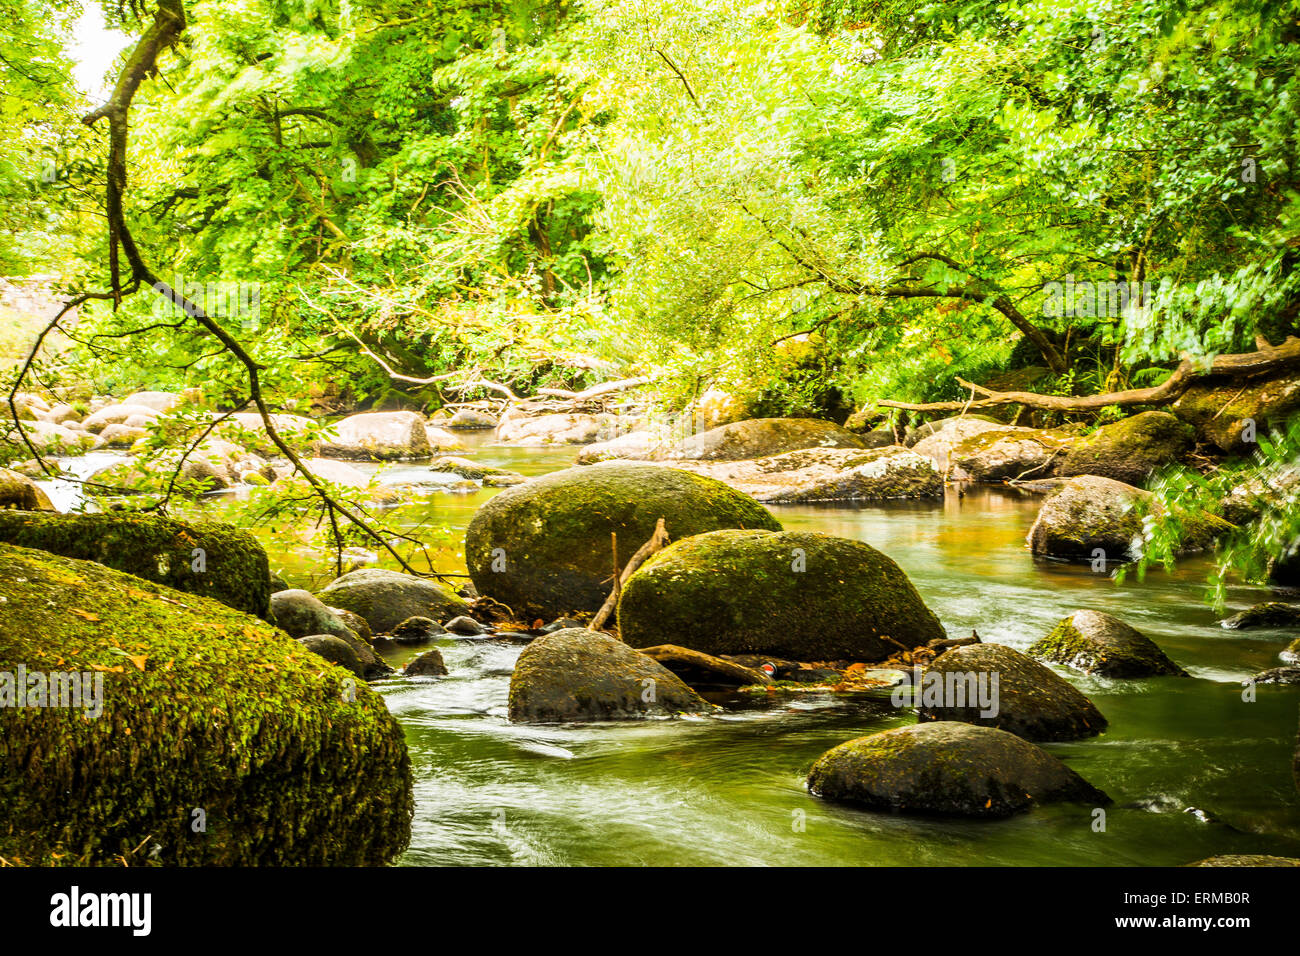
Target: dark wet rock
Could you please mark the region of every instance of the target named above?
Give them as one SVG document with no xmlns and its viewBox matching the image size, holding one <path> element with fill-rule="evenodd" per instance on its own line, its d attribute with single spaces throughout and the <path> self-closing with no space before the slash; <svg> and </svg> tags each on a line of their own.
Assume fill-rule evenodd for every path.
<svg viewBox="0 0 1300 956">
<path fill-rule="evenodd" d="M 1253 676 L 1250 680 L 1257 684 L 1272 684 L 1293 685 L 1300 684 L 1300 665 L 1287 665 L 1268 669 Z"/>
<path fill-rule="evenodd" d="M 864 438 L 831 422 L 811 419 L 764 418 L 729 423 L 687 438 L 677 446 L 662 450 L 665 459 L 682 460 L 729 461 L 767 457 L 797 450 L 813 448 L 867 448 Z"/>
<path fill-rule="evenodd" d="M 1099 550 L 1108 563 L 1127 561 L 1134 556 L 1134 546 L 1142 547 L 1142 521 L 1138 508 L 1139 504 L 1153 506 L 1151 493 L 1114 480 L 1097 476 L 1080 476 L 1071 478 L 1046 498 L 1026 539 L 1034 554 L 1078 560 L 1096 560 Z M 1223 520 L 1207 514 L 1183 515 L 1183 524 L 1187 533 L 1181 552 L 1190 553 L 1211 547 L 1216 536 L 1231 529 Z"/>
<path fill-rule="evenodd" d="M 747 667 L 763 672 L 766 664 L 772 668 L 771 676 L 778 680 L 788 679 L 788 674 L 801 669 L 803 665 L 799 662 L 768 655 L 754 654 L 733 654 L 723 656 L 728 660 L 733 661 Z"/>
<path fill-rule="evenodd" d="M 351 647 L 356 655 L 362 669 L 362 676 L 367 680 L 375 680 L 387 677 L 394 673 L 394 669 L 381 657 L 377 653 L 372 645 L 349 630 L 348 632 L 337 636 Z"/>
<path fill-rule="evenodd" d="M 622 638 L 634 647 L 671 643 L 717 655 L 753 653 L 772 654 L 807 661 L 848 660 L 870 662 L 947 635 L 903 571 L 891 559 L 863 542 L 818 533 L 723 530 L 678 540 L 648 560 L 625 584 L 618 610 Z"/>
<path fill-rule="evenodd" d="M 373 639 L 373 633 L 367 621 L 359 615 L 346 609 L 336 608 L 330 608 L 343 622 L 348 628 L 362 640 L 368 643 Z"/>
<path fill-rule="evenodd" d="M 279 591 L 271 596 L 271 610 L 275 623 L 295 639 L 313 635 L 329 635 L 340 636 L 353 633 L 340 616 L 308 591 L 299 589 Z"/>
<path fill-rule="evenodd" d="M 1220 621 L 1221 626 L 1228 629 L 1266 628 L 1273 629 L 1300 627 L 1300 607 L 1279 602 L 1263 602 Z"/>
<path fill-rule="evenodd" d="M 904 727 L 853 740 L 827 751 L 815 762 L 807 780 L 811 792 L 819 797 L 879 811 L 1000 818 L 1026 811 L 1035 804 L 1069 800 L 1097 805 L 1110 803 L 1109 798 L 1052 755 L 1026 740 L 1004 731 L 954 722 L 937 722 Z"/>
<path fill-rule="evenodd" d="M 403 672 L 408 677 L 423 676 L 427 677 L 438 676 L 444 676 L 449 673 L 440 651 L 435 647 L 422 653 L 407 664 Z"/>
<path fill-rule="evenodd" d="M 534 723 L 628 719 L 646 716 L 705 712 L 714 709 L 664 666 L 609 636 L 576 628 L 561 630 L 535 640 L 521 653 L 511 679 L 509 695 L 509 720 Z"/>
<path fill-rule="evenodd" d="M 673 461 L 672 466 L 717 479 L 759 501 L 769 503 L 791 503 L 848 500 L 870 501 L 909 498 L 942 498 L 943 482 L 931 461 L 897 445 L 883 448 L 863 449 L 805 449 L 753 460 L 705 462 Z"/>
<path fill-rule="evenodd" d="M 490 633 L 490 629 L 471 617 L 463 615 L 454 618 L 445 624 L 446 630 L 455 634 L 467 636 L 475 636 Z"/>
<path fill-rule="evenodd" d="M 762 671 L 745 666 L 733 661 L 676 645 L 665 644 L 640 649 L 642 653 L 660 663 L 693 688 L 732 687 L 772 683 L 772 678 Z"/>
<path fill-rule="evenodd" d="M 807 667 L 797 669 L 788 673 L 783 679 L 797 683 L 818 684 L 836 683 L 844 677 L 842 672 L 826 668 Z"/>
<path fill-rule="evenodd" d="M 1078 669 L 1089 674 L 1112 678 L 1138 678 L 1163 675 L 1188 676 L 1186 672 L 1169 658 L 1156 644 L 1140 632 L 1112 615 L 1091 610 L 1080 610 L 1060 621 L 1050 633 L 1028 648 L 1029 656 Z"/>
<path fill-rule="evenodd" d="M 1136 486 L 1143 484 L 1157 469 L 1175 462 L 1193 445 L 1194 429 L 1174 415 L 1159 411 L 1148 411 L 1102 427 L 1078 440 L 1055 465 L 1054 470 L 1058 476 L 1098 475 Z"/>
<path fill-rule="evenodd" d="M 401 622 L 392 629 L 386 636 L 393 641 L 399 644 L 414 644 L 423 643 L 440 638 L 447 633 L 445 628 L 437 622 L 429 618 L 420 616 L 413 616 Z"/>
<path fill-rule="evenodd" d="M 409 617 L 428 617 L 439 620 L 465 613 L 469 607 L 464 601 L 433 581 L 384 569 L 364 568 L 346 573 L 316 594 L 326 605 L 350 610 L 364 618 L 374 633 L 386 633 Z"/>
<path fill-rule="evenodd" d="M 1279 655 L 1283 661 L 1290 663 L 1300 663 L 1300 638 L 1297 638 L 1288 645 Z"/>
<path fill-rule="evenodd" d="M 922 675 L 917 711 L 920 721 L 957 721 L 1001 729 L 1032 741 L 1061 741 L 1092 737 L 1106 730 L 1107 720 L 1084 694 L 1044 665 L 1006 645 L 983 643 L 951 649 L 933 660 Z M 981 687 L 993 706 L 983 707 L 979 694 Z"/>
<path fill-rule="evenodd" d="M 1267 855 L 1237 854 L 1230 854 L 1207 858 L 1185 865 L 1191 867 L 1295 867 L 1300 866 L 1300 858 L 1295 858 Z"/>
<path fill-rule="evenodd" d="M 580 622 L 568 617 L 561 617 L 543 626 L 540 630 L 543 634 L 548 634 L 560 630 L 568 628 L 582 628 L 584 625 Z"/>
<path fill-rule="evenodd" d="M 330 635 L 309 635 L 298 639 L 299 644 L 326 660 L 350 671 L 358 677 L 365 680 L 364 668 L 353 646 L 338 636 Z"/>
<path fill-rule="evenodd" d="M 1293 368 L 1273 375 L 1246 380 L 1231 375 L 1215 376 L 1193 383 L 1173 405 L 1173 410 L 1179 417 L 1195 426 L 1200 440 L 1212 443 L 1224 452 L 1233 453 L 1249 451 L 1253 446 L 1251 431 L 1257 436 L 1266 433 L 1270 425 L 1283 423 L 1291 414 L 1300 409 L 1300 375 Z"/>
<path fill-rule="evenodd" d="M 575 612 L 595 612 L 609 595 L 612 559 L 611 534 L 616 532 L 621 558 L 624 562 L 653 535 L 657 519 L 664 517 L 667 532 L 674 540 L 721 528 L 740 527 L 779 529 L 776 519 L 754 500 L 715 480 L 658 465 L 609 462 L 554 472 L 498 494 L 475 513 L 466 534 L 464 555 L 477 591 L 510 607 L 521 620 L 550 619 Z"/>
</svg>

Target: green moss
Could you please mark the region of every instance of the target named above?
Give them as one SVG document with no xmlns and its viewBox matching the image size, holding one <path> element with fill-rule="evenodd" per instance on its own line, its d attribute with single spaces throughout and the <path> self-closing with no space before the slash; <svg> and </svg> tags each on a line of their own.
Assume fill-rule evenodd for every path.
<svg viewBox="0 0 1300 956">
<path fill-rule="evenodd" d="M 104 674 L 103 713 L 95 720 L 71 708 L 0 708 L 0 855 L 10 862 L 33 864 L 144 864 L 156 845 L 156 862 L 185 865 L 362 865 L 387 863 L 407 845 L 413 805 L 411 771 L 402 731 L 380 697 L 347 672 L 325 662 L 268 624 L 207 598 L 186 594 L 90 563 L 0 543 L 0 671 L 95 671 Z M 194 832 L 192 810 L 205 810 L 207 832 Z"/>
<path fill-rule="evenodd" d="M 621 564 L 652 535 L 658 518 L 664 518 L 668 533 L 673 540 L 722 528 L 781 528 L 775 518 L 753 499 L 716 480 L 669 467 L 611 462 L 556 472 L 505 491 L 484 505 L 473 517 L 465 538 L 466 562 L 476 589 L 523 615 L 548 618 L 598 609 L 609 593 L 613 559 L 610 534 L 616 532 Z"/>
<path fill-rule="evenodd" d="M 944 629 L 903 572 L 891 559 L 862 542 L 817 533 L 721 530 L 678 541 L 650 559 L 626 582 L 618 610 L 623 639 L 636 648 L 670 642 L 713 654 L 764 653 L 805 661 L 832 660 L 878 661 L 901 649 L 944 637 Z"/>
<path fill-rule="evenodd" d="M 0 541 L 96 563 L 192 594 L 208 596 L 230 607 L 265 618 L 269 615 L 270 582 L 268 559 L 263 548 L 252 535 L 229 524 L 211 523 L 190 524 L 158 516 L 127 513 L 99 514 L 56 514 L 0 511 Z"/>
</svg>

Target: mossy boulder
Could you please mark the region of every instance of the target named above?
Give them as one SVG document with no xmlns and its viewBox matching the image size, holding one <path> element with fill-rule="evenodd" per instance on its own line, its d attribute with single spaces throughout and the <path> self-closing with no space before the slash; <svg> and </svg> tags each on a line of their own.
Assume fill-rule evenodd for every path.
<svg viewBox="0 0 1300 956">
<path fill-rule="evenodd" d="M 865 449 L 810 448 L 752 460 L 707 462 L 672 462 L 673 466 L 715 478 L 761 502 L 790 503 L 848 500 L 869 501 L 911 498 L 943 498 L 943 481 L 931 461 L 900 446 L 891 445 L 883 448 Z"/>
<path fill-rule="evenodd" d="M 295 639 L 314 635 L 329 635 L 340 636 L 354 633 L 338 614 L 308 591 L 300 589 L 290 589 L 271 594 L 271 612 L 274 623 Z"/>
<path fill-rule="evenodd" d="M 864 438 L 832 422 L 813 419 L 762 418 L 729 423 L 689 437 L 676 446 L 663 451 L 662 457 L 673 460 L 704 460 L 711 461 L 761 458 L 807 448 L 867 448 Z"/>
<path fill-rule="evenodd" d="M 1028 654 L 1033 657 L 1071 667 L 1087 673 L 1110 678 L 1139 678 L 1155 676 L 1188 676 L 1186 672 L 1173 661 L 1152 641 L 1134 628 L 1112 615 L 1092 610 L 1079 610 L 1059 622 L 1051 632 L 1029 647 Z"/>
<path fill-rule="evenodd" d="M 1035 554 L 1074 560 L 1096 560 L 1098 549 L 1107 562 L 1121 562 L 1131 559 L 1141 549 L 1143 528 L 1141 509 L 1150 508 L 1153 514 L 1159 511 L 1149 492 L 1109 478 L 1088 475 L 1069 478 L 1046 498 L 1027 536 L 1028 545 Z M 1181 515 L 1185 536 L 1181 551 L 1189 553 L 1210 548 L 1218 535 L 1231 530 L 1231 526 L 1219 518 L 1206 514 Z"/>
<path fill-rule="evenodd" d="M 1227 629 L 1269 628 L 1286 629 L 1300 628 L 1300 606 L 1278 602 L 1263 602 L 1220 621 L 1221 626 Z"/>
<path fill-rule="evenodd" d="M 17 472 L 0 468 L 0 509 L 13 509 L 27 511 L 43 511 L 52 512 L 56 510 L 46 493 L 29 478 Z"/>
<path fill-rule="evenodd" d="M 1108 722 L 1092 702 L 1072 685 L 1045 666 L 1005 645 L 982 643 L 952 648 L 933 660 L 923 673 L 917 710 L 920 721 L 957 721 L 1000 729 L 1032 741 L 1058 741 L 1079 739 L 1097 735 L 1105 730 Z M 983 707 L 977 695 L 982 680 L 992 699 L 993 707 Z"/>
<path fill-rule="evenodd" d="M 983 430 L 951 443 L 946 466 L 936 461 L 941 470 L 949 465 L 954 478 L 982 482 L 995 482 L 1010 479 L 1047 476 L 1058 457 L 1073 444 L 1074 437 L 1063 432 L 1004 425 Z M 940 432 L 913 447 L 918 454 L 936 444 L 943 445 L 956 427 Z"/>
<path fill-rule="evenodd" d="M 321 634 L 305 636 L 297 639 L 305 648 L 325 660 L 346 669 L 364 680 L 366 677 L 364 668 L 356 651 L 352 645 L 338 636 Z"/>
<path fill-rule="evenodd" d="M 316 595 L 325 605 L 349 610 L 361 616 L 375 634 L 387 633 L 408 618 L 427 617 L 440 620 L 468 613 L 469 607 L 463 599 L 431 580 L 384 569 L 366 568 L 343 574 Z"/>
<path fill-rule="evenodd" d="M 444 676 L 449 673 L 439 648 L 431 648 L 409 662 L 405 667 L 403 671 L 404 676 L 411 677 L 419 676 L 423 677 Z"/>
<path fill-rule="evenodd" d="M 1248 452 L 1254 447 L 1254 437 L 1266 433 L 1270 425 L 1283 423 L 1288 417 L 1300 410 L 1300 374 L 1292 369 L 1275 374 L 1243 381 L 1239 376 L 1214 376 L 1195 383 L 1174 403 L 1173 410 L 1182 419 L 1192 424 L 1201 440 L 1211 443 L 1227 453 Z"/>
<path fill-rule="evenodd" d="M 904 573 L 890 558 L 863 542 L 819 533 L 723 530 L 679 540 L 648 560 L 624 585 L 618 610 L 621 636 L 633 647 L 675 644 L 714 655 L 765 653 L 802 661 L 879 661 L 899 651 L 945 637 L 944 629 Z"/>
<path fill-rule="evenodd" d="M 214 600 L 175 590 L 88 562 L 0 543 L 0 672 L 72 672 L 102 675 L 102 710 L 96 718 L 84 707 L 0 707 L 0 857 L 27 864 L 144 864 L 154 845 L 159 863 L 180 865 L 362 865 L 389 863 L 408 843 L 413 806 L 412 775 L 402 729 L 380 698 L 348 672 L 324 662 L 278 629 Z M 193 831 L 194 809 L 205 811 L 206 832 Z"/>
<path fill-rule="evenodd" d="M 826 752 L 814 764 L 808 776 L 808 786 L 813 795 L 878 811 L 1001 819 L 1027 810 L 1033 805 L 1065 800 L 1107 805 L 1111 799 L 1052 755 L 1033 744 L 1005 731 L 953 722 L 937 722 L 903 727 L 849 741 Z"/>
<path fill-rule="evenodd" d="M 1174 415 L 1159 411 L 1147 411 L 1102 427 L 1078 440 L 1055 465 L 1054 471 L 1057 476 L 1098 475 L 1137 486 L 1143 484 L 1156 470 L 1177 460 L 1193 445 L 1194 429 Z"/>
<path fill-rule="evenodd" d="M 778 521 L 756 501 L 716 480 L 660 465 L 608 462 L 562 470 L 503 491 L 480 508 L 471 521 L 465 539 L 466 564 L 477 592 L 505 604 L 521 617 L 551 619 L 575 612 L 595 612 L 609 595 L 612 563 L 611 533 L 616 533 L 621 564 L 652 536 L 658 519 L 663 517 L 669 537 L 677 539 L 723 528 L 756 528 L 780 530 Z"/>
<path fill-rule="evenodd" d="M 714 709 L 673 673 L 649 657 L 608 636 L 581 628 L 565 628 L 533 641 L 520 655 L 511 679 L 509 693 L 509 720 L 530 723 L 614 720 L 704 712 Z"/>
<path fill-rule="evenodd" d="M 189 523 L 158 516 L 128 513 L 96 514 L 58 514 L 0 511 L 0 541 L 93 562 L 185 592 L 209 597 L 234 608 L 266 619 L 270 608 L 270 586 L 268 558 L 261 544 L 250 533 L 221 522 Z"/>
<path fill-rule="evenodd" d="M 907 447 L 913 447 L 922 440 L 958 422 L 965 421 L 980 421 L 995 426 L 1000 426 L 1004 423 L 994 417 L 978 414 L 965 414 L 967 415 L 954 416 L 932 421 L 907 429 L 902 443 Z"/>
</svg>

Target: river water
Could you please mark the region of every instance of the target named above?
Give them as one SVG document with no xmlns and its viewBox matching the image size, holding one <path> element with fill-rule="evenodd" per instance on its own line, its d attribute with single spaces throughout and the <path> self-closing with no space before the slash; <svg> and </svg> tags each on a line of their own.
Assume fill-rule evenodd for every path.
<svg viewBox="0 0 1300 956">
<path fill-rule="evenodd" d="M 1290 772 L 1300 709 L 1300 688 L 1259 685 L 1254 702 L 1243 701 L 1241 680 L 1278 662 L 1277 654 L 1294 635 L 1279 631 L 1225 631 L 1204 601 L 1206 564 L 1198 559 L 1121 584 L 1088 568 L 1035 561 L 1023 542 L 1041 499 L 995 488 L 977 488 L 939 503 L 893 503 L 869 506 L 772 506 L 786 529 L 814 530 L 866 541 L 902 566 L 953 637 L 970 634 L 1023 649 L 1073 609 L 1110 611 L 1145 632 L 1194 677 L 1104 681 L 1057 669 L 1097 703 L 1111 725 L 1098 739 L 1045 746 L 1114 799 L 1101 828 L 1091 806 L 1053 805 L 996 823 L 870 813 L 824 803 L 808 794 L 803 783 L 811 763 L 826 749 L 855 737 L 914 722 L 914 714 L 891 707 L 887 696 L 850 700 L 808 693 L 737 707 L 718 717 L 575 726 L 514 726 L 505 719 L 510 672 L 522 647 L 488 639 L 448 639 L 440 645 L 451 675 L 440 679 L 394 679 L 374 684 L 405 728 L 417 782 L 412 845 L 400 862 L 406 865 L 1176 865 L 1217 854 L 1254 853 L 1300 856 L 1300 800 Z M 474 510 L 497 491 L 486 489 L 465 495 L 433 490 L 400 514 L 403 522 L 457 542 Z M 574 449 L 519 449 L 480 444 L 469 452 L 475 460 L 536 475 L 572 464 Z M 328 579 L 267 533 L 272 559 L 296 587 Z M 1269 598 L 1267 589 L 1231 589 L 1229 612 Z M 434 559 L 441 570 L 464 570 L 452 543 Z M 422 473 L 420 464 L 387 469 L 393 481 Z M 396 652 L 397 664 L 423 648 Z"/>
</svg>

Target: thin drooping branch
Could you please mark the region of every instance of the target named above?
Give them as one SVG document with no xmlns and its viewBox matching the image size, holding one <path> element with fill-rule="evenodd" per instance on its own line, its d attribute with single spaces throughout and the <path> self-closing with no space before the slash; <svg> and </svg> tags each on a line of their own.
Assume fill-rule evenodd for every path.
<svg viewBox="0 0 1300 956">
<path fill-rule="evenodd" d="M 177 306 L 218 341 L 247 370 L 249 392 L 261 418 L 268 438 L 302 475 L 325 506 L 333 524 L 336 514 L 344 517 L 387 551 L 408 574 L 419 574 L 387 539 L 332 495 L 280 435 L 260 388 L 260 372 L 264 368 L 251 357 L 241 344 L 199 306 L 161 280 L 145 262 L 132 237 L 124 215 L 123 199 L 125 194 L 128 118 L 132 99 L 144 79 L 157 73 L 157 60 L 162 51 L 175 43 L 187 25 L 181 0 L 159 0 L 154 19 L 132 51 L 108 102 L 83 118 L 88 126 L 107 116 L 110 124 L 110 150 L 108 159 L 107 212 L 110 234 L 110 267 L 115 301 L 120 300 L 118 248 L 130 266 L 134 292 L 142 282 Z"/>
<path fill-rule="evenodd" d="M 1157 386 L 1077 397 L 1048 395 L 1028 392 L 999 392 L 959 379 L 958 383 L 984 397 L 971 401 L 917 403 L 883 400 L 876 402 L 878 406 L 928 412 L 980 409 L 1016 404 L 1052 411 L 1071 412 L 1095 411 L 1107 406 L 1167 405 L 1178 399 L 1196 382 L 1209 377 L 1231 377 L 1238 380 L 1300 366 L 1300 338 L 1291 335 L 1279 347 L 1263 344 L 1256 352 L 1218 355 L 1207 363 L 1185 357 L 1169 378 Z"/>
</svg>

